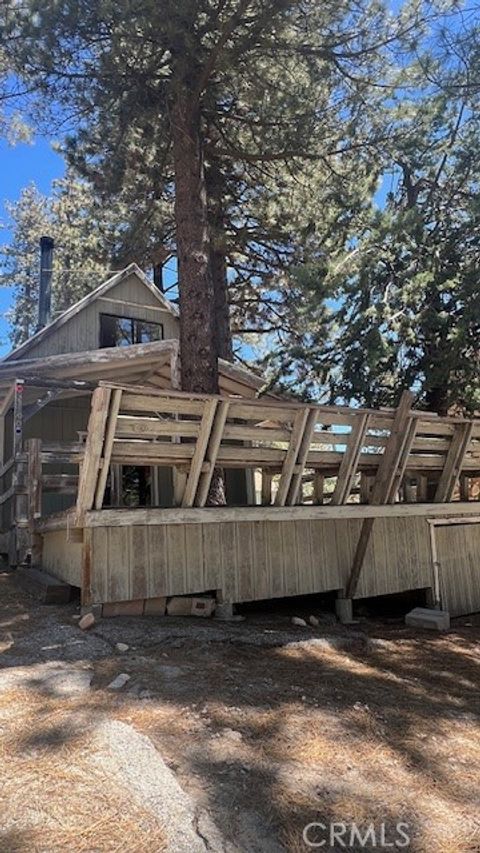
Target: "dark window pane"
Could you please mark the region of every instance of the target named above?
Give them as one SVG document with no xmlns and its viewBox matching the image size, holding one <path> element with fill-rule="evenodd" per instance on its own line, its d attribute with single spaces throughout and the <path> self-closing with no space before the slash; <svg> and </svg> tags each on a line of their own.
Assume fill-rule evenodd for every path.
<svg viewBox="0 0 480 853">
<path fill-rule="evenodd" d="M 160 324 L 149 322 L 136 320 L 134 321 L 136 329 L 135 337 L 136 343 L 146 343 L 163 339 L 163 326 Z"/>
<path fill-rule="evenodd" d="M 162 324 L 138 320 L 131 318 L 126 318 L 105 314 L 100 314 L 100 348 L 108 347 L 127 346 L 136 343 L 146 343 L 163 339 L 163 328 Z"/>
</svg>

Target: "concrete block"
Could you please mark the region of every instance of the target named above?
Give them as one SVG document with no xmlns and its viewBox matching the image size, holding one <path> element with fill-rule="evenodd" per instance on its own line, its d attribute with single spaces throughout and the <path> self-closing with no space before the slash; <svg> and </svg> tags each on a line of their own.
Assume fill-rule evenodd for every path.
<svg viewBox="0 0 480 853">
<path fill-rule="evenodd" d="M 352 599 L 346 598 L 337 598 L 335 602 L 335 608 L 337 617 L 341 624 L 348 624 L 353 622 L 353 606 Z"/>
<path fill-rule="evenodd" d="M 210 598 L 199 597 L 197 598 L 193 598 L 192 601 L 191 615 L 195 616 L 208 617 L 212 616 L 215 610 L 216 603 L 214 599 Z"/>
<path fill-rule="evenodd" d="M 144 606 L 144 614 L 147 615 L 163 616 L 166 612 L 166 604 L 167 600 L 166 597 L 157 597 L 145 599 Z"/>
<path fill-rule="evenodd" d="M 143 614 L 144 604 L 143 598 L 138 600 L 103 603 L 102 614 L 103 618 L 108 618 L 120 616 L 140 616 Z"/>
<path fill-rule="evenodd" d="M 450 627 L 450 614 L 446 611 L 431 609 L 416 607 L 405 616 L 405 624 L 410 627 L 421 628 L 429 630 L 442 631 L 447 631 Z"/>
<path fill-rule="evenodd" d="M 171 598 L 167 605 L 167 614 L 173 616 L 198 616 L 207 617 L 211 616 L 215 608 L 215 602 L 214 598 L 186 596 L 177 596 Z"/>
</svg>

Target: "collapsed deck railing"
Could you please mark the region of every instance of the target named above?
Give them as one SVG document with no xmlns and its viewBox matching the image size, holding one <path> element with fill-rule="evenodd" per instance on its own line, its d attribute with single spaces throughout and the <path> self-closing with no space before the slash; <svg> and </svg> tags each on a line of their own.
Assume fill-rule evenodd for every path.
<svg viewBox="0 0 480 853">
<path fill-rule="evenodd" d="M 480 474 L 480 419 L 444 417 L 412 409 L 413 395 L 406 391 L 397 410 L 376 410 L 307 405 L 302 403 L 190 394 L 100 383 L 93 396 L 77 500 L 77 523 L 81 526 L 83 513 L 103 506 L 109 468 L 112 464 L 173 467 L 176 504 L 183 507 L 205 506 L 215 468 L 254 469 L 262 473 L 262 504 L 285 506 L 323 500 L 325 479 L 334 484 L 329 498 L 333 506 L 346 504 L 359 477 L 363 482 L 360 495 L 366 503 L 392 503 L 398 500 L 443 503 L 451 501 L 460 481 L 463 499 L 468 496 L 468 479 Z M 315 493 L 306 495 L 305 481 L 314 478 Z"/>
</svg>

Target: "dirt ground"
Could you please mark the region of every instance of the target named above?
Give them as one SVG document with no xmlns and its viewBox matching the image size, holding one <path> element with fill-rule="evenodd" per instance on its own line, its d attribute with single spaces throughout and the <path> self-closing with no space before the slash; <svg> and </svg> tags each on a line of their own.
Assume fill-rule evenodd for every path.
<svg viewBox="0 0 480 853">
<path fill-rule="evenodd" d="M 427 853 L 466 853 L 480 850 L 480 617 L 456 620 L 447 636 L 407 630 L 400 620 L 361 620 L 358 625 L 342 629 L 325 617 L 317 628 L 292 626 L 291 615 L 307 616 L 316 609 L 250 614 L 242 624 L 223 624 L 213 620 L 158 618 L 103 620 L 86 635 L 75 624 L 76 606 L 42 606 L 15 585 L 11 574 L 0 575 L 0 720 L 2 771 L 0 783 L 0 851 L 15 851 L 162 851 L 166 846 L 164 829 L 150 811 L 91 760 L 94 728 L 104 719 L 124 721 L 151 739 L 185 791 L 211 816 L 230 851 L 376 850 L 383 847 Z M 80 689 L 65 693 L 39 673 L 67 664 L 80 680 Z M 105 689 L 119 672 L 131 677 L 120 692 Z M 352 831 L 352 824 L 371 833 L 363 846 Z M 117 641 L 129 645 L 127 652 L 116 651 Z M 338 823 L 336 837 L 330 837 L 331 823 Z M 86 673 L 91 686 L 81 687 Z"/>
</svg>

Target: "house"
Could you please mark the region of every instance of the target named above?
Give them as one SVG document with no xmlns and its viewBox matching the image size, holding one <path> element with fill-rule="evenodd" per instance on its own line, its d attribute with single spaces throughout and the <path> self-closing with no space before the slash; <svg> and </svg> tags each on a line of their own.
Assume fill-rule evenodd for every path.
<svg viewBox="0 0 480 853">
<path fill-rule="evenodd" d="M 22 398 L 22 439 L 39 438 L 49 442 L 77 442 L 87 429 L 92 383 L 105 380 L 165 388 L 178 386 L 178 345 L 179 329 L 178 310 L 143 273 L 135 263 L 106 281 L 41 329 L 0 361 L 0 464 L 14 456 L 14 380 L 24 375 Z M 113 473 L 116 506 L 123 503 L 122 483 L 126 483 L 127 499 L 141 504 L 172 505 L 173 491 L 171 472 L 157 469 L 147 474 L 145 469 L 123 472 L 117 467 Z M 220 387 L 222 391 L 253 395 L 263 384 L 261 379 L 239 367 L 221 362 Z M 67 508 L 73 502 L 73 496 L 51 493 L 44 503 L 45 511 L 52 512 Z M 231 500 L 242 501 L 246 486 L 238 476 L 229 478 Z M 58 387 L 63 380 L 69 387 Z M 75 380 L 84 384 L 74 387 Z M 52 382 L 56 383 L 55 389 L 48 385 Z"/>
<path fill-rule="evenodd" d="M 145 608 L 160 607 L 168 596 L 211 593 L 227 608 L 236 603 L 320 592 L 336 593 L 340 611 L 354 599 L 421 589 L 456 614 L 480 610 L 480 512 L 470 493 L 470 480 L 480 474 L 480 418 L 444 417 L 412 408 L 413 396 L 405 391 L 398 408 L 377 410 L 308 404 L 264 394 L 263 378 L 237 365 L 219 361 L 220 395 L 200 395 L 179 391 L 179 321 L 176 310 L 134 264 L 113 277 L 47 325 L 0 362 L 0 500 L 3 546 L 13 566 L 27 559 L 80 589 L 84 607 Z M 227 506 L 207 506 L 214 471 L 221 471 L 226 485 Z M 254 476 L 262 482 L 260 491 L 253 488 Z"/>
</svg>

